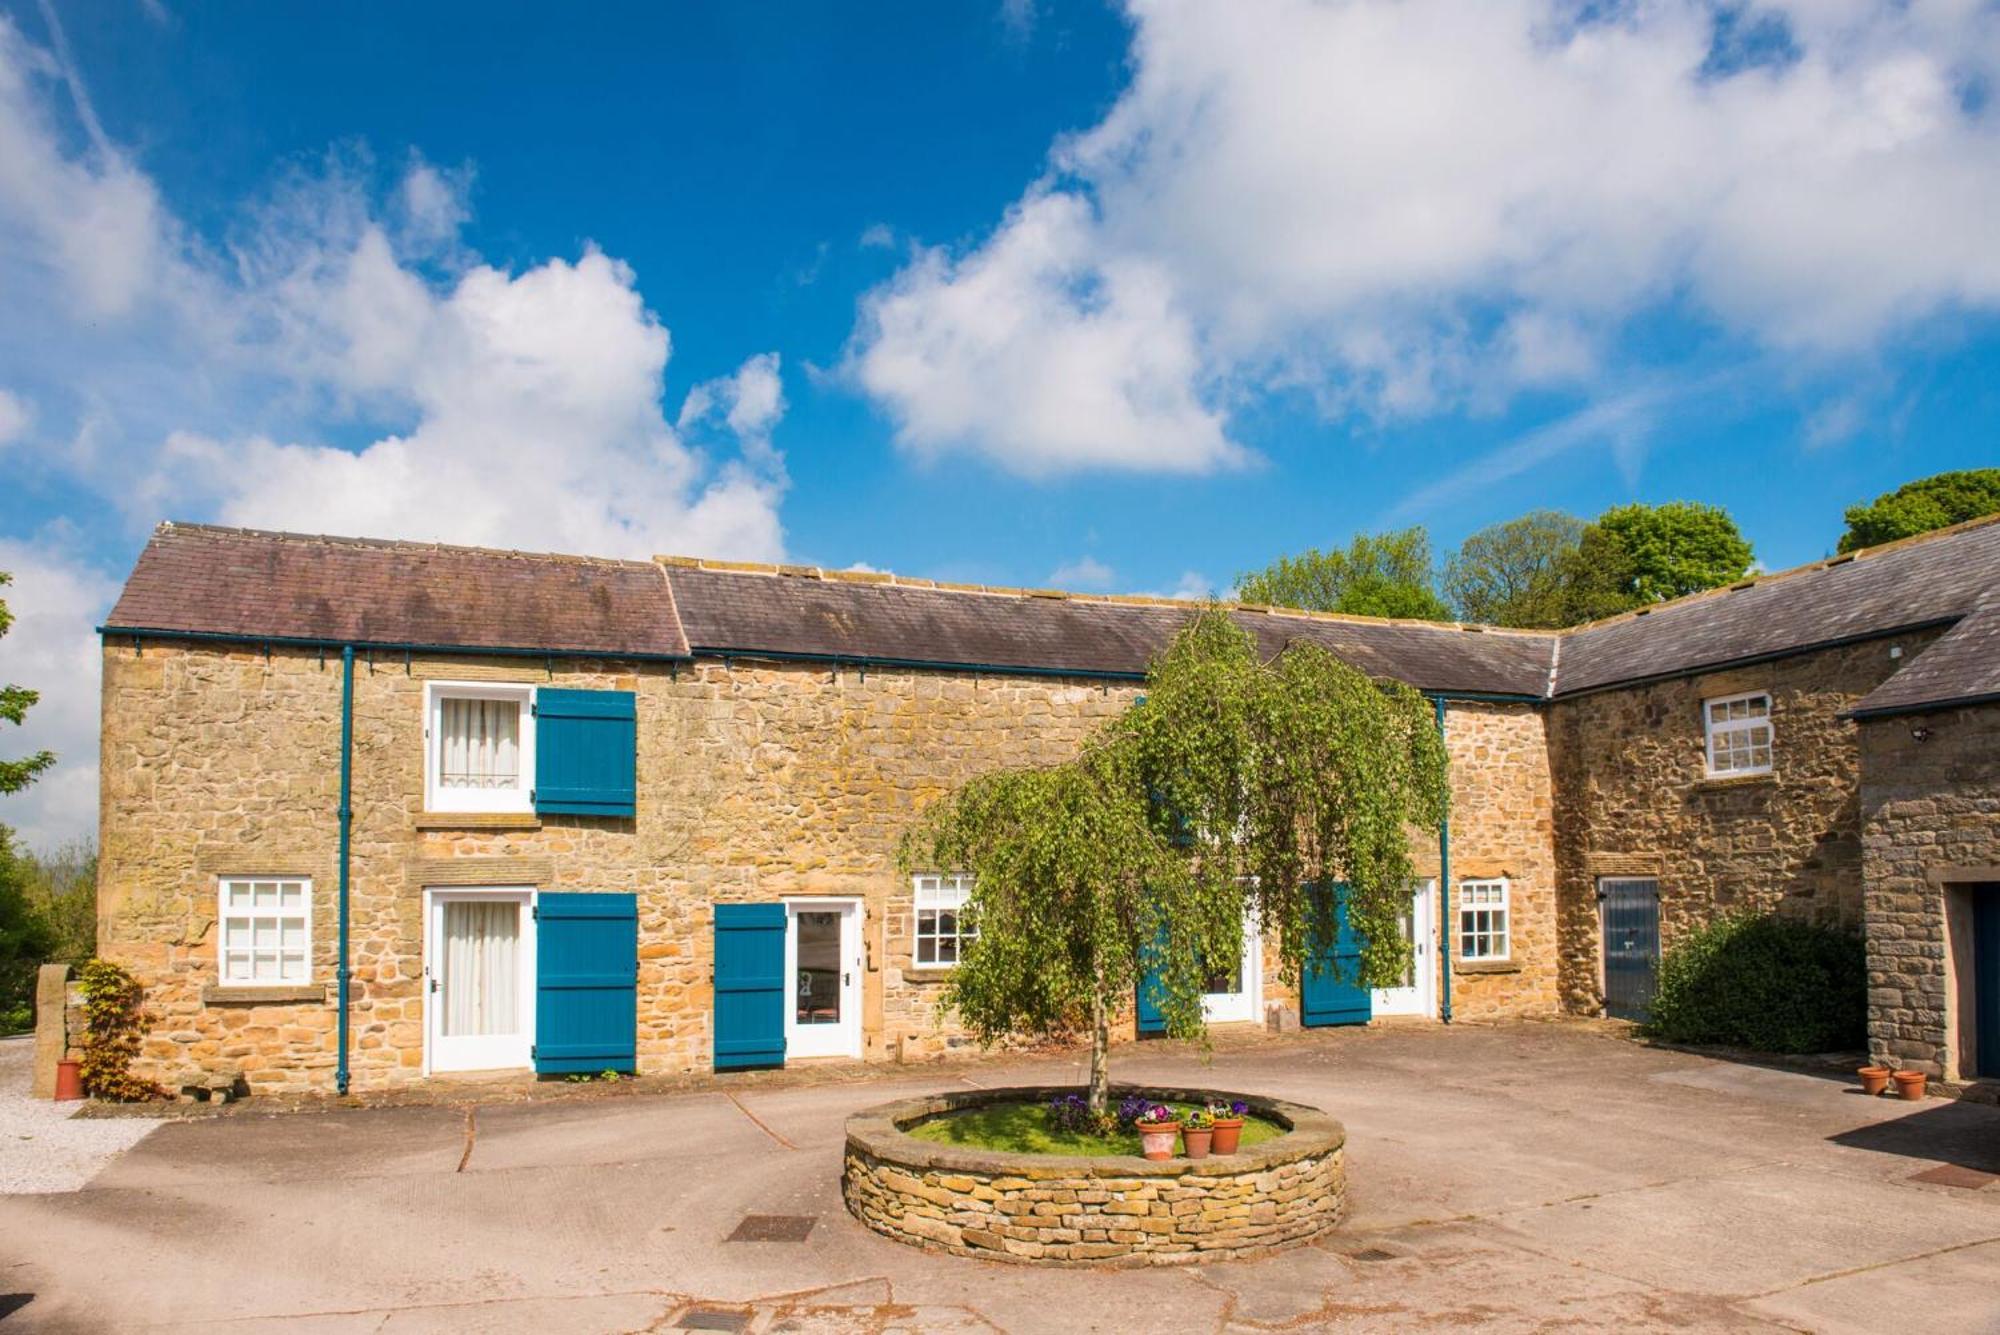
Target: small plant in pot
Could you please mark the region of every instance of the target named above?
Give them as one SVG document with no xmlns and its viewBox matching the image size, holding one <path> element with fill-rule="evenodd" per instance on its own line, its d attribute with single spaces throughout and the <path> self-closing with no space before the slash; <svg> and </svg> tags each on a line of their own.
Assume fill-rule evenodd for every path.
<svg viewBox="0 0 2000 1335">
<path fill-rule="evenodd" d="M 1204 1108 L 1189 1112 L 1183 1121 L 1182 1134 L 1186 1157 L 1193 1161 L 1209 1157 L 1214 1129 L 1214 1119 L 1211 1112 Z"/>
<path fill-rule="evenodd" d="M 1219 1101 L 1210 1102 L 1207 1110 L 1212 1122 L 1213 1131 L 1212 1152 L 1217 1155 L 1232 1155 L 1237 1152 L 1242 1129 L 1249 1110 L 1247 1103 L 1241 1100 L 1227 1102 Z"/>
<path fill-rule="evenodd" d="M 1172 1108 L 1162 1104 L 1151 1104 L 1135 1120 L 1135 1127 L 1141 1138 L 1143 1155 L 1146 1159 L 1161 1161 L 1171 1159 L 1180 1127 L 1176 1114 Z"/>
</svg>

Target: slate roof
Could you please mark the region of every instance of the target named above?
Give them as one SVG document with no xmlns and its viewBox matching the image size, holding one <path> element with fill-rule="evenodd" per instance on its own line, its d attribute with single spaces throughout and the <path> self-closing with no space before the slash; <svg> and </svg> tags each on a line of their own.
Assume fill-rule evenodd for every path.
<svg viewBox="0 0 2000 1335">
<path fill-rule="evenodd" d="M 104 626 L 106 632 L 152 630 L 254 640 L 302 640 L 378 646 L 560 651 L 635 657 L 686 657 L 687 649 L 665 577 L 655 563 L 571 558 L 426 544 L 321 537 L 185 524 L 161 524 L 149 542 Z"/>
<path fill-rule="evenodd" d="M 1852 713 L 1859 718 L 1912 712 L 1978 702 L 2000 700 L 2000 603 L 1994 603 L 1967 617 L 1859 703 Z"/>
<path fill-rule="evenodd" d="M 1953 622 L 1970 614 L 2000 581 L 2000 515 L 1923 536 L 1775 574 L 1576 629 L 1563 636 L 1555 682 L 1556 697 L 1653 678 L 1781 655 L 1820 646 Z"/>
<path fill-rule="evenodd" d="M 321 537 L 164 523 L 150 541 L 104 627 L 106 633 L 152 631 L 255 641 L 263 639 L 662 658 L 728 654 L 1082 675 L 1139 676 L 1195 609 L 1167 600 L 944 584 L 884 575 L 660 557 L 654 562 L 617 561 L 401 542 Z M 2000 515 L 1555 634 L 1242 608 L 1231 611 L 1268 655 L 1297 640 L 1318 643 L 1365 671 L 1437 692 L 1556 698 L 1930 626 L 1959 624 L 1859 705 L 1856 713 L 1895 712 L 2000 695 Z"/>
<path fill-rule="evenodd" d="M 688 640 L 696 652 L 764 652 L 846 659 L 978 666 L 1049 672 L 1140 674 L 1196 610 L 1190 603 L 1066 595 L 1050 591 L 998 590 L 822 572 L 808 568 L 729 568 L 670 558 L 665 563 Z M 1465 629 L 1447 625 L 1238 610 L 1236 618 L 1270 655 L 1294 639 L 1319 643 L 1370 674 L 1391 676 L 1428 689 L 1537 697 L 1546 690 L 1553 637 L 1541 634 Z"/>
</svg>

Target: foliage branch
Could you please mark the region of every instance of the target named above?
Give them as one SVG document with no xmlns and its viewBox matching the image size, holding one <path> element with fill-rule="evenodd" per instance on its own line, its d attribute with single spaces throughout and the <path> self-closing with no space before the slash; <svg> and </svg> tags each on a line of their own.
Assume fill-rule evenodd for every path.
<svg viewBox="0 0 2000 1335">
<path fill-rule="evenodd" d="M 1267 662 L 1232 618 L 1212 605 L 1191 620 L 1150 670 L 1144 700 L 1099 731 L 1071 763 L 982 774 L 928 809 L 900 847 L 905 869 L 970 871 L 974 881 L 967 913 L 978 934 L 966 944 L 941 1001 L 984 1043 L 1018 1032 L 1053 1038 L 1088 1032 L 1092 1046 L 1089 1106 L 1098 1114 L 1108 1109 L 1108 1027 L 1147 973 L 1169 1035 L 1200 1037 L 1207 961 L 1239 959 L 1248 915 L 1278 944 L 1280 977 L 1296 988 L 1310 965 L 1330 958 L 1338 927 L 1332 883 L 1340 883 L 1348 921 L 1363 943 L 1355 981 L 1365 987 L 1394 985 L 1410 961 L 1396 924 L 1412 882 L 1411 835 L 1439 828 L 1448 800 L 1447 760 L 1429 704 L 1407 685 L 1374 681 L 1313 644 L 1295 643 Z"/>
</svg>

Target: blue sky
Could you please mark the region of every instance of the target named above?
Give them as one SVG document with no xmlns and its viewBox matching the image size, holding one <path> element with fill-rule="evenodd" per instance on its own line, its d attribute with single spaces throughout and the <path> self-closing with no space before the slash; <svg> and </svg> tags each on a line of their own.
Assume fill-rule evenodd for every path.
<svg viewBox="0 0 2000 1335">
<path fill-rule="evenodd" d="M 0 648 L 0 675 L 47 691 L 28 738 L 64 752 L 60 774 L 0 812 L 40 841 L 87 829 L 94 801 L 94 624 L 152 524 L 166 517 L 618 554 L 672 551 L 882 568 L 988 582 L 1198 594 L 1282 553 L 1397 524 L 1426 523 L 1442 552 L 1473 529 L 1533 509 L 1695 498 L 1728 506 L 1771 568 L 1830 552 L 1844 507 L 1930 471 L 1994 463 L 2000 362 L 2000 136 L 1987 92 L 2000 63 L 1994 8 L 1953 3 L 1579 6 L 1556 0 L 1280 0 L 742 6 L 288 6 L 121 0 L 0 2 L 0 557 L 22 625 Z"/>
</svg>

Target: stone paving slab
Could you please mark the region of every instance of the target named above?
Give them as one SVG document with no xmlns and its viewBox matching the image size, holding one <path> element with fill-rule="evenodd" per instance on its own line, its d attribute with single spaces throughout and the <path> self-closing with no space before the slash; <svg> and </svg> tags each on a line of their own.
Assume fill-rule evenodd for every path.
<svg viewBox="0 0 2000 1335">
<path fill-rule="evenodd" d="M 1918 1306 L 1927 1332 L 2000 1330 L 1995 1274 L 2000 1192 L 1910 1182 L 1912 1173 L 1958 1161 L 1973 1167 L 2000 1130 L 2000 1110 L 1937 1102 L 1906 1106 L 1852 1097 L 1841 1082 L 1638 1047 L 1573 1025 L 1323 1033 L 1281 1043 L 1219 1049 L 1208 1066 L 1180 1048 L 1121 1049 L 1115 1076 L 1250 1089 L 1323 1107 L 1348 1124 L 1356 1218 L 1328 1244 L 1253 1262 L 1153 1271 L 1037 1271 L 928 1253 L 873 1235 L 844 1213 L 837 1182 L 842 1125 L 850 1112 L 919 1090 L 1045 1080 L 1070 1068 L 1064 1059 L 902 1072 L 876 1086 L 848 1081 L 607 1099 L 510 1101 L 504 1107 L 468 1106 L 232 1116 L 166 1126 L 73 1194 L 0 1199 L 0 1291 L 33 1294 L 5 1331 L 167 1329 L 304 1331 L 669 1330 L 695 1308 L 734 1314 L 748 1331 L 1201 1331 L 1617 1328 L 1634 1330 L 1879 1329 L 1884 1294 Z M 725 1242 L 746 1213 L 809 1216 L 814 1222 L 803 1242 Z"/>
</svg>

